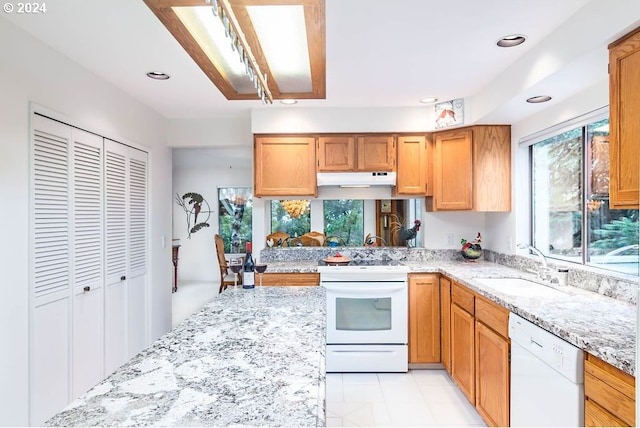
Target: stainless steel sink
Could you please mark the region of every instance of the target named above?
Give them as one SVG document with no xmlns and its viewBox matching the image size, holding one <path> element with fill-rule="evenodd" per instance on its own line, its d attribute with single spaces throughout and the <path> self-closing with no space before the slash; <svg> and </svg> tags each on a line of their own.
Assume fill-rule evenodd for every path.
<svg viewBox="0 0 640 428">
<path fill-rule="evenodd" d="M 515 277 L 504 277 L 500 278 L 474 278 L 475 281 L 487 287 L 499 292 L 516 296 L 527 297 L 555 297 L 565 295 L 566 293 L 560 290 L 547 285 L 526 279 Z"/>
</svg>

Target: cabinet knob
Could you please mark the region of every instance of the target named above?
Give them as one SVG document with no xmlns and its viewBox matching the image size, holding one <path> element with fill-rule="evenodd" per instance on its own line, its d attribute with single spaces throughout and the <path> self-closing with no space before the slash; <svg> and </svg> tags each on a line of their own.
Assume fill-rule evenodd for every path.
<svg viewBox="0 0 640 428">
<path fill-rule="evenodd" d="M 86 286 L 83 288 L 84 292 L 86 292 L 90 291 L 90 286 Z"/>
<path fill-rule="evenodd" d="M 126 275 L 125 277 L 124 275 L 120 277 L 121 282 L 122 281 L 126 280 Z"/>
</svg>

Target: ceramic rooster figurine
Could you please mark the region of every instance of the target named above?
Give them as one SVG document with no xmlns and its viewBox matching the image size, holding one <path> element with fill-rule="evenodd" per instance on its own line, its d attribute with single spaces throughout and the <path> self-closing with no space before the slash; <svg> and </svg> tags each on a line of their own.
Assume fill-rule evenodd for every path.
<svg viewBox="0 0 640 428">
<path fill-rule="evenodd" d="M 407 247 L 411 247 L 411 241 L 415 239 L 419 230 L 421 225 L 421 221 L 416 219 L 414 222 L 414 226 L 408 229 L 401 227 L 399 230 L 399 237 L 406 242 Z"/>
</svg>

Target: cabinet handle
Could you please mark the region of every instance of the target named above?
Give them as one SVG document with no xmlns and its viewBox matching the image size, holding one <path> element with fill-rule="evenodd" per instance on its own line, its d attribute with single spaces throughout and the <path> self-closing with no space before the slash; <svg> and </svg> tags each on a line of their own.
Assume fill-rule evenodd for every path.
<svg viewBox="0 0 640 428">
<path fill-rule="evenodd" d="M 126 275 L 125 277 L 124 275 L 120 277 L 121 282 L 122 281 L 126 280 Z"/>
<path fill-rule="evenodd" d="M 90 286 L 85 286 L 83 289 L 84 292 L 86 292 L 90 291 Z"/>
</svg>

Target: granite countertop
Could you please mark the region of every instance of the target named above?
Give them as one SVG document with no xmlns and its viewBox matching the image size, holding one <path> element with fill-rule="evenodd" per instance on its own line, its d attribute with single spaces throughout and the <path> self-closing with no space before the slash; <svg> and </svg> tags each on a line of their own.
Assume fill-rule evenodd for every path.
<svg viewBox="0 0 640 428">
<path fill-rule="evenodd" d="M 401 261 L 400 263 L 411 268 L 412 273 L 425 272 L 440 273 L 453 279 L 506 308 L 583 350 L 630 374 L 635 376 L 636 305 L 574 287 L 562 287 L 562 292 L 554 296 L 519 296 L 498 291 L 478 282 L 476 278 L 518 277 L 537 281 L 533 275 L 520 270 L 495 263 L 480 260 L 474 262 L 452 261 Z M 270 261 L 268 271 L 273 272 L 317 272 L 317 261 L 298 261 Z"/>
<path fill-rule="evenodd" d="M 47 426 L 218 426 L 241 425 L 270 426 L 325 426 L 325 372 L 325 296 L 323 287 L 257 287 L 251 290 L 228 290 L 153 344 L 61 412 L 46 422 Z"/>
</svg>

